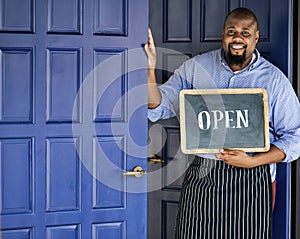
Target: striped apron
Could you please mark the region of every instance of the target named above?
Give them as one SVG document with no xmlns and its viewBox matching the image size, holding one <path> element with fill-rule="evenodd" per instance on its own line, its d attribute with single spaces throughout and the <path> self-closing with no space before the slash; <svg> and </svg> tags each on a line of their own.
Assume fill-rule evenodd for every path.
<svg viewBox="0 0 300 239">
<path fill-rule="evenodd" d="M 196 157 L 190 166 L 186 173 L 182 188 L 176 222 L 175 235 L 175 239 L 271 239 L 272 211 L 272 191 L 269 165 L 265 165 L 249 169 L 241 168 L 228 165 L 222 161 L 217 160 L 213 160 Z"/>
</svg>

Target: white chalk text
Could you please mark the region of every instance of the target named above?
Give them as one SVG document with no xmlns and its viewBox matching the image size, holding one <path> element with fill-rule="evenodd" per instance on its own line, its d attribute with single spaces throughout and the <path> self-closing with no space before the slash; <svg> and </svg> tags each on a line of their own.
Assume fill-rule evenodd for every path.
<svg viewBox="0 0 300 239">
<path fill-rule="evenodd" d="M 249 119 L 248 110 L 228 110 L 224 111 L 218 110 L 211 110 L 210 112 L 206 111 L 201 111 L 198 115 L 198 122 L 200 130 L 219 129 L 220 125 L 224 128 L 224 123 L 226 128 L 248 128 L 249 126 Z"/>
</svg>

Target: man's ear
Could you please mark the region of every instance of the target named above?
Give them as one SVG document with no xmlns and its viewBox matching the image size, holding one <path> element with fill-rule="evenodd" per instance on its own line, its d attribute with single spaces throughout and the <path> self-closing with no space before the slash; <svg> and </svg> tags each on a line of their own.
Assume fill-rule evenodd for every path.
<svg viewBox="0 0 300 239">
<path fill-rule="evenodd" d="M 255 36 L 256 44 L 258 42 L 259 38 L 259 30 L 257 30 L 256 33 L 256 38 Z"/>
</svg>

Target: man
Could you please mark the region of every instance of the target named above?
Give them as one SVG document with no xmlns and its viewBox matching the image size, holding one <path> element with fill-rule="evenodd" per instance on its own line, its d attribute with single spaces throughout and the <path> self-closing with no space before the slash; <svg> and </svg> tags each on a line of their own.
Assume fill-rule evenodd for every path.
<svg viewBox="0 0 300 239">
<path fill-rule="evenodd" d="M 223 239 L 248 238 L 271 238 L 272 200 L 271 184 L 275 179 L 277 162 L 290 162 L 298 158 L 300 154 L 300 105 L 289 81 L 280 70 L 262 57 L 256 49 L 256 45 L 259 39 L 258 21 L 254 13 L 245 8 L 238 8 L 229 13 L 224 22 L 222 48 L 192 58 L 179 67 L 164 85 L 157 87 L 155 74 L 156 54 L 154 42 L 150 29 L 145 50 L 148 56 L 149 69 L 148 74 L 148 97 L 149 119 L 153 121 L 173 117 L 178 114 L 178 93 L 183 89 L 232 88 L 263 88 L 267 90 L 269 100 L 270 148 L 268 152 L 249 155 L 243 151 L 223 149 L 217 155 L 197 155 L 186 173 L 182 188 L 176 224 L 175 238 L 180 239 L 213 238 Z M 210 80 L 202 74 L 204 68 Z"/>
</svg>

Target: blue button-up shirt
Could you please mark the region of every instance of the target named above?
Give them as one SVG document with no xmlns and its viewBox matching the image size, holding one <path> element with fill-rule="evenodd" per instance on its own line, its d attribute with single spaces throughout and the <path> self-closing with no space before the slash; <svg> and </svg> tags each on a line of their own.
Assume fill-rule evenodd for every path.
<svg viewBox="0 0 300 239">
<path fill-rule="evenodd" d="M 300 156 L 300 104 L 291 84 L 285 75 L 275 66 L 261 56 L 256 49 L 255 56 L 247 67 L 238 72 L 233 72 L 224 59 L 222 49 L 212 51 L 196 56 L 186 61 L 177 69 L 167 82 L 159 87 L 162 97 L 161 105 L 154 109 L 149 109 L 148 114 L 148 118 L 154 122 L 160 119 L 166 119 L 179 115 L 179 92 L 183 89 L 203 89 L 226 88 L 263 88 L 267 90 L 268 94 L 268 111 L 270 135 L 270 143 L 276 146 L 286 154 L 286 156 L 283 162 L 290 162 L 296 159 Z M 271 164 L 270 166 L 272 181 L 276 179 L 276 164 Z M 216 159 L 214 154 L 200 155 L 212 159 Z"/>
</svg>

